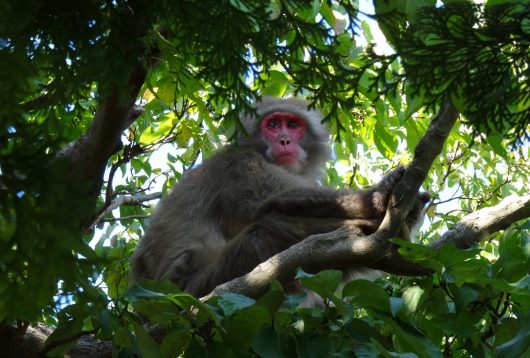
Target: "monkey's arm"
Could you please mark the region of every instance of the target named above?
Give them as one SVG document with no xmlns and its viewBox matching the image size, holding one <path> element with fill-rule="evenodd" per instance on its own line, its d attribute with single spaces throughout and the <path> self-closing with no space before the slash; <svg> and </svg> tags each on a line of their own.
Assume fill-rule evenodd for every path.
<svg viewBox="0 0 530 358">
<path fill-rule="evenodd" d="M 401 178 L 404 172 L 404 167 L 398 167 L 385 176 L 376 186 L 368 190 L 358 190 L 348 189 L 336 190 L 325 187 L 300 187 L 286 190 L 269 198 L 257 212 L 256 218 L 262 217 L 265 213 L 274 211 L 289 215 L 301 215 L 311 217 L 335 217 L 345 219 L 381 219 L 385 214 L 388 204 L 389 198 L 395 185 Z"/>
</svg>

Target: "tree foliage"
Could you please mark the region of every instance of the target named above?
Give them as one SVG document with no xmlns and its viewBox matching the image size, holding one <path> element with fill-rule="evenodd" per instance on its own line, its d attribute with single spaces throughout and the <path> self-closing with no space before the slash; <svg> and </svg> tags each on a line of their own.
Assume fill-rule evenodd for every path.
<svg viewBox="0 0 530 358">
<path fill-rule="evenodd" d="M 115 354 L 153 356 L 199 355 L 318 356 L 332 354 L 344 356 L 522 356 L 530 350 L 529 321 L 530 220 L 520 221 L 465 251 L 448 245 L 438 248 L 396 241 L 404 258 L 432 270 L 430 274 L 408 277 L 389 275 L 375 282 L 356 280 L 339 287 L 342 272 L 329 270 L 312 275 L 299 270 L 296 279 L 324 299 L 325 309 L 299 307 L 302 296 L 285 293 L 277 281 L 262 298 L 249 298 L 236 293 L 223 293 L 202 301 L 163 281 L 130 286 L 128 282 L 128 260 L 156 199 L 170 188 L 182 174 L 230 140 L 239 129 L 237 115 L 261 94 L 310 96 L 325 115 L 333 134 L 334 162 L 329 164 L 326 185 L 360 187 L 371 185 L 389 168 L 412 161 L 415 149 L 446 97 L 463 115 L 451 131 L 423 186 L 434 194 L 420 238 L 423 245 L 434 241 L 468 214 L 496 204 L 509 195 L 528 195 L 529 68 L 530 4 L 526 1 L 489 1 L 481 6 L 464 1 L 447 1 L 437 7 L 435 1 L 375 1 L 373 16 L 361 13 L 357 1 L 240 0 L 220 1 L 98 1 L 72 2 L 31 0 L 21 3 L 11 0 L 0 3 L 0 198 L 0 347 L 14 342 L 6 332 L 14 327 L 20 339 L 29 322 L 55 326 L 43 350 L 54 357 L 79 348 L 76 340 L 85 333 L 112 343 Z M 374 45 L 378 23 L 393 51 Z M 142 322 L 147 320 L 164 329 L 159 337 Z"/>
<path fill-rule="evenodd" d="M 523 137 L 529 139 L 527 130 L 530 119 L 530 93 L 526 80 L 530 74 L 527 60 L 530 41 L 530 28 L 527 16 L 528 12 L 528 3 L 505 3 L 495 6 L 471 5 L 465 2 L 456 2 L 439 9 L 420 9 L 410 29 L 399 43 L 399 52 L 402 56 L 406 73 L 412 74 L 410 80 L 413 88 L 422 88 L 421 92 L 428 101 L 432 101 L 447 93 L 451 94 L 454 103 L 476 129 L 487 133 L 496 132 L 514 139 Z"/>
</svg>

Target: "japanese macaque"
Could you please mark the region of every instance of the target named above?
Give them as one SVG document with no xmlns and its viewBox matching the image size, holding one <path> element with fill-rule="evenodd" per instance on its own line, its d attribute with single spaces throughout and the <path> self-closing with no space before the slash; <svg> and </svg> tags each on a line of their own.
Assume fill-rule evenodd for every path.
<svg viewBox="0 0 530 358">
<path fill-rule="evenodd" d="M 240 137 L 238 145 L 229 145 L 194 169 L 187 172 L 167 196 L 161 200 L 150 219 L 149 226 L 132 257 L 134 279 L 169 279 L 186 291 L 198 296 L 206 295 L 218 285 L 245 274 L 269 258 L 311 235 L 330 232 L 346 225 L 356 235 L 368 235 L 377 230 L 385 214 L 391 192 L 405 170 L 401 167 L 387 174 L 378 185 L 368 190 L 334 189 L 317 184 L 323 175 L 325 162 L 330 157 L 329 134 L 318 111 L 308 108 L 307 102 L 297 99 L 282 99 L 266 97 L 255 105 L 255 113 L 243 115 L 241 120 L 248 134 Z M 417 198 L 417 204 L 404 225 L 408 236 L 408 229 L 417 219 L 427 199 L 426 194 Z M 337 268 L 346 269 L 348 264 L 337 262 Z"/>
</svg>

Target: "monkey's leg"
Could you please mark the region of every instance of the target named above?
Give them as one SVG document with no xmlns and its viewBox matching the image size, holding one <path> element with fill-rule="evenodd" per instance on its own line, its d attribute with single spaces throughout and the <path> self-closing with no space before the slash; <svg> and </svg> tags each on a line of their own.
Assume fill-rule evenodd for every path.
<svg viewBox="0 0 530 358">
<path fill-rule="evenodd" d="M 338 218 L 329 218 L 288 216 L 275 213 L 271 213 L 258 222 L 251 224 L 235 237 L 228 242 L 226 246 L 213 253 L 195 252 L 194 255 L 208 257 L 208 262 L 202 262 L 202 266 L 198 266 L 190 271 L 196 273 L 186 279 L 185 290 L 198 296 L 206 295 L 214 288 L 220 284 L 248 273 L 258 265 L 283 250 L 311 235 L 330 232 L 346 225 L 349 230 L 356 230 L 356 234 L 361 235 L 375 231 L 380 224 L 380 220 L 346 220 Z"/>
</svg>

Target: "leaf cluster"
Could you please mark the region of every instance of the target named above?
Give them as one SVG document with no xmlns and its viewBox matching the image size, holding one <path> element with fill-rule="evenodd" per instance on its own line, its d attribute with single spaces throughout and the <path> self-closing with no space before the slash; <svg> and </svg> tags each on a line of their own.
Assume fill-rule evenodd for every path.
<svg viewBox="0 0 530 358">
<path fill-rule="evenodd" d="M 495 4 L 481 5 L 457 1 L 438 8 L 432 7 L 422 7 L 418 12 L 414 21 L 397 42 L 397 50 L 401 57 L 407 78 L 407 82 L 426 103 L 439 102 L 443 96 L 450 95 L 454 104 L 464 115 L 466 121 L 474 126 L 477 132 L 495 132 L 508 136 L 513 140 L 528 138 L 528 127 L 530 123 L 530 91 L 528 85 L 528 79 L 530 75 L 529 56 L 530 40 L 530 14 L 527 1 L 517 1 Z"/>
<path fill-rule="evenodd" d="M 64 354 L 72 344 L 59 343 L 84 331 L 95 332 L 100 339 L 112 339 L 116 350 L 123 356 L 143 355 L 152 357 L 187 356 L 296 356 L 309 357 L 326 355 L 345 356 L 381 356 L 412 355 L 422 357 L 456 356 L 461 357 L 482 356 L 514 357 L 528 355 L 530 344 L 528 329 L 530 323 L 528 279 L 530 238 L 523 226 L 508 232 L 500 238 L 499 245 L 488 244 L 483 250 L 477 249 L 462 251 L 449 246 L 437 251 L 406 242 L 399 242 L 403 256 L 434 269 L 434 275 L 421 278 L 394 278 L 384 282 L 355 280 L 341 287 L 342 271 L 325 271 L 312 275 L 299 270 L 297 278 L 314 299 L 318 297 L 322 305 L 315 308 L 303 308 L 306 293 L 291 294 L 284 292 L 280 285 L 275 283 L 268 292 L 257 301 L 240 295 L 227 293 L 202 302 L 167 283 L 146 282 L 122 292 L 115 300 L 111 311 L 75 304 L 64 309 L 58 317 L 69 317 L 68 324 L 64 322 L 49 340 L 52 355 Z M 133 303 L 137 313 L 157 326 L 156 330 L 140 324 L 137 317 L 125 308 Z M 163 332 L 153 338 L 150 333 Z"/>
</svg>

